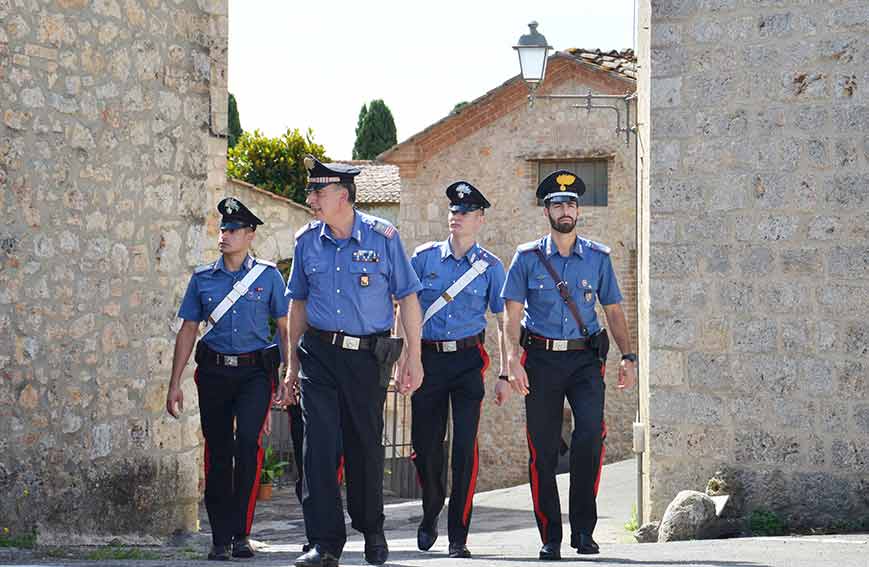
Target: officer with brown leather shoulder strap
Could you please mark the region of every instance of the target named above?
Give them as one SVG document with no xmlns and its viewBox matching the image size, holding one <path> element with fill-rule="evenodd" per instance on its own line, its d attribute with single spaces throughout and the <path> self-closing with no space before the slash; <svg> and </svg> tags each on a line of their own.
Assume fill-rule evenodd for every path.
<svg viewBox="0 0 869 567">
<path fill-rule="evenodd" d="M 544 213 L 551 226 L 549 235 L 518 247 L 508 272 L 502 296 L 506 301 L 506 331 L 510 379 L 515 391 L 525 396 L 529 453 L 529 471 L 535 515 L 543 544 L 539 555 L 542 560 L 559 559 L 562 536 L 561 513 L 555 476 L 558 460 L 563 404 L 566 396 L 573 412 L 574 429 L 570 445 L 570 505 L 571 545 L 581 554 L 599 553 L 592 536 L 597 518 L 596 495 L 604 451 L 604 372 L 609 340 L 595 313 L 596 299 L 602 304 L 612 335 L 624 355 L 619 370 L 618 389 L 629 388 L 634 384 L 636 355 L 632 354 L 628 327 L 620 304 L 622 298 L 606 246 L 578 236 L 574 232 L 578 215 L 578 200 L 585 190 L 583 181 L 569 171 L 559 170 L 545 178 L 538 187 L 537 197 L 544 201 Z"/>
</svg>

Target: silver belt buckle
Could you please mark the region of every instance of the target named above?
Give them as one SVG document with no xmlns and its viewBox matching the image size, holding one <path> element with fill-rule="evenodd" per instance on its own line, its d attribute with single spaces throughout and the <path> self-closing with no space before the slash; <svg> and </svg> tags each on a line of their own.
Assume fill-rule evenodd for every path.
<svg viewBox="0 0 869 567">
<path fill-rule="evenodd" d="M 226 366 L 233 367 L 237 367 L 238 365 L 238 356 L 226 356 L 226 354 L 223 358 L 225 367 Z"/>
<path fill-rule="evenodd" d="M 342 342 L 342 348 L 350 350 L 359 350 L 360 340 L 359 338 L 355 337 L 348 336 L 344 336 Z"/>
<path fill-rule="evenodd" d="M 551 340 L 551 351 L 567 351 L 568 345 L 568 340 Z"/>
<path fill-rule="evenodd" d="M 446 341 L 441 343 L 441 352 L 457 352 L 457 341 Z"/>
</svg>

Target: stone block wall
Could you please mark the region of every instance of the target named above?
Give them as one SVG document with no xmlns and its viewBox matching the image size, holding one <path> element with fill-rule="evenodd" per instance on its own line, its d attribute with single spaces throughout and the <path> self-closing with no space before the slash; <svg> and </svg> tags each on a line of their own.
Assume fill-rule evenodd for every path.
<svg viewBox="0 0 869 567">
<path fill-rule="evenodd" d="M 795 526 L 823 525 L 866 517 L 869 512 L 869 356 L 869 328 L 864 317 L 869 304 L 869 240 L 867 204 L 869 180 L 869 5 L 865 1 L 759 0 L 651 0 L 649 92 L 651 109 L 650 170 L 651 359 L 648 416 L 650 425 L 647 511 L 656 519 L 680 489 L 701 489 L 719 465 L 734 467 L 745 478 L 749 508 L 770 508 Z"/>
<path fill-rule="evenodd" d="M 527 107 L 525 85 L 520 83 L 504 87 L 505 92 L 495 95 L 491 101 L 469 115 L 472 130 L 476 114 L 501 113 L 501 117 L 466 136 L 455 136 L 467 125 L 460 121 L 448 127 L 454 139 L 441 143 L 439 130 L 427 131 L 437 149 L 428 153 L 426 140 L 408 144 L 387 162 L 400 164 L 402 189 L 400 221 L 402 238 L 410 253 L 417 244 L 448 237 L 446 186 L 459 179 L 466 179 L 479 188 L 493 205 L 488 211 L 479 242 L 498 256 L 507 269 L 518 245 L 548 233 L 549 225 L 535 199 L 538 160 L 602 158 L 608 161 L 609 207 L 582 207 L 578 233 L 612 246 L 612 258 L 625 299 L 624 306 L 632 330 L 636 328 L 634 146 L 627 147 L 624 136 L 615 135 L 615 115 L 610 111 L 577 111 L 570 102 L 538 100 L 532 110 Z M 492 362 L 485 379 L 487 391 L 479 431 L 480 464 L 478 491 L 528 482 L 524 402 L 515 394 L 504 407 L 498 408 L 492 401 L 500 363 L 495 322 L 490 316 L 486 347 Z M 637 405 L 637 391 L 619 392 L 613 386 L 607 390 L 608 461 L 631 457 L 631 426 Z M 632 84 L 605 81 L 593 72 L 577 73 L 558 60 L 552 60 L 545 88 L 558 93 L 586 93 L 590 87 L 597 93 L 622 94 L 634 90 Z M 619 357 L 615 345 L 608 365 L 611 385 Z M 570 418 L 565 422 L 565 434 L 569 440 Z"/>
<path fill-rule="evenodd" d="M 172 324 L 192 267 L 201 262 L 206 243 L 206 219 L 225 183 L 227 0 L 4 0 L 0 4 L 0 211 L 4 220 L 0 229 L 0 487 L 0 524 L 21 533 L 37 528 L 40 542 L 92 542 L 118 535 L 141 541 L 197 527 L 197 480 L 201 464 L 195 389 L 189 377 L 184 383 L 186 411 L 179 422 L 165 416 L 164 403 L 174 340 Z"/>
</svg>

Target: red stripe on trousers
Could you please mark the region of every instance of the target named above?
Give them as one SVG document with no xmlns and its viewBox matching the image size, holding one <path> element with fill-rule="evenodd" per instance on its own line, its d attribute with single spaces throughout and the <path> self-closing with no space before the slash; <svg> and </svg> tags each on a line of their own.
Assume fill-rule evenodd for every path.
<svg viewBox="0 0 869 567">
<path fill-rule="evenodd" d="M 535 513 L 541 525 L 540 530 L 541 540 L 545 543 L 547 542 L 548 520 L 541 510 L 539 502 L 539 478 L 536 466 L 537 453 L 530 436 L 530 433 L 526 426 L 526 436 L 531 458 L 531 462 L 529 465 L 529 469 L 531 480 L 531 485 L 533 505 Z M 524 351 L 520 360 L 520 363 L 524 369 L 527 359 L 527 351 Z"/>
<path fill-rule="evenodd" d="M 257 463 L 254 482 L 249 497 L 246 518 L 246 526 L 245 535 L 250 535 L 256 502 L 256 497 L 260 484 L 260 477 L 264 454 L 262 446 L 262 439 L 264 430 L 265 422 L 269 417 L 270 413 L 270 408 L 268 410 L 259 434 L 258 441 Z"/>
<path fill-rule="evenodd" d="M 344 467 L 345 459 L 343 453 L 339 459 L 339 463 L 336 474 L 337 478 L 337 482 L 339 485 L 343 482 L 344 472 Z"/>
<path fill-rule="evenodd" d="M 471 476 L 466 497 L 466 500 L 463 512 L 463 526 L 468 526 L 478 473 L 479 461 L 477 434 L 475 432 L 474 457 Z M 483 365 L 480 372 L 481 381 L 485 383 L 485 374 L 490 364 L 490 357 L 482 344 L 477 345 L 483 361 Z M 480 405 L 480 415 L 482 408 L 482 399 Z M 479 427 L 479 418 L 478 416 L 477 432 Z"/>
<path fill-rule="evenodd" d="M 541 511 L 539 501 L 539 479 L 536 467 L 536 450 L 531 439 L 530 434 L 526 427 L 526 435 L 531 457 L 531 461 L 529 468 L 531 479 L 531 485 L 533 505 L 535 513 L 541 524 L 540 533 L 542 541 L 546 543 L 547 539 L 546 535 L 548 531 L 548 521 L 546 517 Z"/>
<path fill-rule="evenodd" d="M 606 452 L 606 448 L 604 442 L 607 435 L 607 429 L 605 419 L 602 422 L 601 449 L 600 460 L 599 459 L 598 469 L 594 486 L 594 493 L 596 497 L 598 493 L 603 464 Z M 601 370 L 602 378 L 605 377 L 606 367 L 605 361 L 601 366 Z"/>
</svg>

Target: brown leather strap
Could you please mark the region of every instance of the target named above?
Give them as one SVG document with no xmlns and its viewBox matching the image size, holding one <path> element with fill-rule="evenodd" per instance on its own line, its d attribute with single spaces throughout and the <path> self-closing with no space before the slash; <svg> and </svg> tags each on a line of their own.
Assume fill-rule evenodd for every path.
<svg viewBox="0 0 869 567">
<path fill-rule="evenodd" d="M 560 296 L 566 305 L 579 326 L 582 336 L 589 337 L 589 331 L 582 318 L 569 290 L 567 282 L 561 280 L 558 274 L 553 267 L 544 254 L 539 248 L 535 248 L 534 251 L 554 281 L 558 290 Z"/>
</svg>

